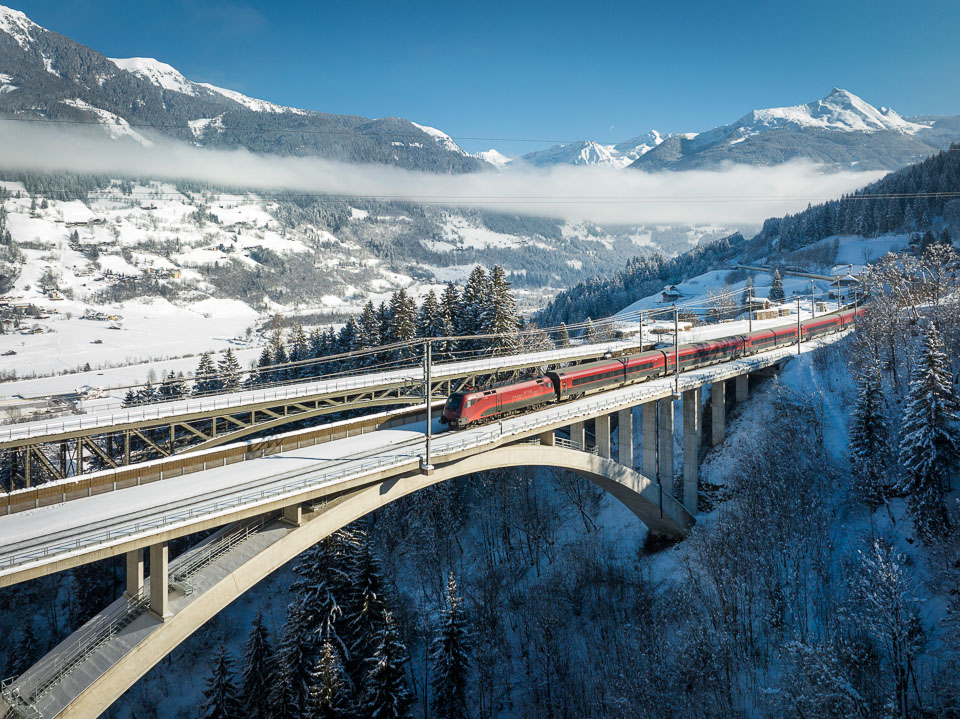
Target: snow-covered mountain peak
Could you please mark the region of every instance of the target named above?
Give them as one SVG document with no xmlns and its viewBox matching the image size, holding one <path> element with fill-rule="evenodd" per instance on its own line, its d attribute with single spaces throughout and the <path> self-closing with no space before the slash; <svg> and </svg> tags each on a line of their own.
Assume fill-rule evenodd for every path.
<svg viewBox="0 0 960 719">
<path fill-rule="evenodd" d="M 21 48 L 27 49 L 35 40 L 32 34 L 33 29 L 43 29 L 27 17 L 24 13 L 2 5 L 0 5 L 0 31 L 4 32 L 9 35 L 19 44 Z"/>
<path fill-rule="evenodd" d="M 512 158 L 506 156 L 495 149 L 491 149 L 486 151 L 481 151 L 474 154 L 474 157 L 485 161 L 499 169 L 504 167 L 512 162 Z"/>
<path fill-rule="evenodd" d="M 664 137 L 654 129 L 647 133 L 614 145 L 601 144 L 595 141 L 584 141 L 554 146 L 548 149 L 523 155 L 523 160 L 531 165 L 544 166 L 561 164 L 580 165 L 598 165 L 622 168 L 628 166 L 638 158 L 663 142 Z"/>
<path fill-rule="evenodd" d="M 411 121 L 410 123 L 426 134 L 430 136 L 444 149 L 464 155 L 468 155 L 449 135 L 435 128 L 419 124 Z"/>
<path fill-rule="evenodd" d="M 905 134 L 913 134 L 928 126 L 906 120 L 890 108 L 876 108 L 851 92 L 840 88 L 833 88 L 830 94 L 823 99 L 802 105 L 754 110 L 737 123 L 741 137 L 762 130 L 789 126 L 836 131 L 869 133 L 881 131 L 889 131 Z"/>
<path fill-rule="evenodd" d="M 197 95 L 194 84 L 185 78 L 180 72 L 170 65 L 153 58 L 135 57 L 122 59 L 116 58 L 107 58 L 120 69 L 132 73 L 164 89 L 178 92 L 193 96 Z"/>
</svg>

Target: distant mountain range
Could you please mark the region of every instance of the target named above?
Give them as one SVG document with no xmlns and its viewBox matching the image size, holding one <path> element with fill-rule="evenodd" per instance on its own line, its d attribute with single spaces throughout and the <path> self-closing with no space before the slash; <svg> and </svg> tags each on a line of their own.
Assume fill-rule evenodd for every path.
<svg viewBox="0 0 960 719">
<path fill-rule="evenodd" d="M 903 118 L 892 109 L 875 107 L 848 91 L 836 88 L 824 98 L 804 105 L 754 110 L 733 123 L 701 133 L 662 135 L 656 132 L 615 145 L 605 145 L 591 141 L 572 143 L 524 155 L 519 161 L 539 166 L 562 164 L 582 165 L 587 164 L 621 166 L 651 171 L 713 168 L 725 162 L 755 165 L 773 165 L 799 158 L 805 158 L 835 166 L 860 170 L 893 170 L 905 166 L 948 146 L 960 138 L 960 116 Z"/>
<path fill-rule="evenodd" d="M 163 135 L 207 147 L 244 147 L 253 151 L 289 155 L 315 155 L 342 161 L 384 163 L 412 169 L 459 173 L 492 168 L 484 161 L 465 153 L 446 133 L 399 118 L 372 119 L 288 108 L 204 83 L 192 82 L 168 64 L 149 58 L 111 59 L 60 34 L 42 28 L 21 12 L 0 5 L 0 114 L 81 124 L 91 122 L 114 137 L 148 144 Z"/>
</svg>

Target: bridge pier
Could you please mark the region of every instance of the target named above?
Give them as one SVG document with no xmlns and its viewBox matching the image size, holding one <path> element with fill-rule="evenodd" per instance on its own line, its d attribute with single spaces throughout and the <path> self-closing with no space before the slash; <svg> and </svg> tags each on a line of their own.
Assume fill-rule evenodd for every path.
<svg viewBox="0 0 960 719">
<path fill-rule="evenodd" d="M 571 424 L 569 428 L 570 440 L 584 449 L 586 449 L 586 440 L 585 423 L 581 421 Z"/>
<path fill-rule="evenodd" d="M 674 492 L 674 454 L 673 450 L 674 434 L 674 405 L 672 399 L 662 399 L 658 401 L 659 411 L 659 457 L 660 481 L 667 493 L 672 497 Z"/>
<path fill-rule="evenodd" d="M 618 411 L 618 460 L 620 464 L 632 468 L 634 464 L 633 451 L 633 413 L 631 407 Z"/>
<path fill-rule="evenodd" d="M 642 463 L 642 474 L 652 481 L 656 481 L 658 468 L 657 443 L 657 402 L 648 402 L 641 405 L 641 433 Z"/>
<path fill-rule="evenodd" d="M 725 381 L 713 382 L 711 388 L 711 412 L 712 446 L 717 446 L 723 442 L 725 435 L 725 402 L 726 398 L 725 391 Z"/>
<path fill-rule="evenodd" d="M 162 621 L 171 616 L 168 599 L 168 590 L 169 556 L 168 543 L 164 541 L 150 546 L 149 550 L 150 558 L 150 613 Z"/>
<path fill-rule="evenodd" d="M 136 549 L 126 552 L 126 588 L 123 596 L 129 599 L 136 597 L 142 593 L 144 585 L 144 555 L 142 549 Z"/>
<path fill-rule="evenodd" d="M 599 457 L 609 459 L 611 456 L 611 430 L 610 415 L 606 414 L 595 418 L 595 437 Z"/>
<path fill-rule="evenodd" d="M 737 403 L 745 401 L 749 398 L 749 374 L 737 375 L 735 382 L 735 399 Z"/>
<path fill-rule="evenodd" d="M 684 391 L 682 395 L 683 409 L 683 440 L 684 446 L 683 455 L 683 503 L 686 509 L 692 514 L 696 514 L 698 510 L 698 471 L 700 436 L 702 429 L 702 392 L 699 387 L 691 390 Z"/>
<path fill-rule="evenodd" d="M 293 505 L 289 505 L 283 508 L 281 520 L 295 527 L 299 527 L 303 522 L 303 513 L 301 504 L 298 503 Z"/>
<path fill-rule="evenodd" d="M 553 430 L 539 434 L 539 441 L 541 445 L 546 446 L 555 446 L 555 434 Z"/>
</svg>

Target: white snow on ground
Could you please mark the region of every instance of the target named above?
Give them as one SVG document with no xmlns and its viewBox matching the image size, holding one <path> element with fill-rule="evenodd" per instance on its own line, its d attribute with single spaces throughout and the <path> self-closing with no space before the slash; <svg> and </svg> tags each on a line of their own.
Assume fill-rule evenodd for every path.
<svg viewBox="0 0 960 719">
<path fill-rule="evenodd" d="M 467 154 L 449 135 L 435 128 L 412 122 L 410 123 L 434 139 L 438 145 L 447 150 L 465 155 Z"/>
<path fill-rule="evenodd" d="M 499 169 L 509 165 L 513 159 L 501 153 L 495 149 L 489 149 L 491 150 L 477 152 L 474 156 L 491 164 Z"/>
<path fill-rule="evenodd" d="M 126 120 L 110 112 L 96 107 L 80 99 L 60 100 L 63 104 L 94 114 L 107 132 L 114 140 L 126 137 L 134 140 L 145 147 L 153 146 L 153 142 L 131 128 Z"/>
<path fill-rule="evenodd" d="M 32 22 L 24 13 L 4 6 L 0 6 L 0 31 L 4 32 L 13 38 L 21 48 L 28 49 L 36 41 L 31 33 L 36 29 L 40 27 Z"/>
<path fill-rule="evenodd" d="M 164 89 L 178 92 L 192 96 L 196 95 L 194 84 L 188 80 L 178 71 L 170 65 L 153 58 L 135 57 L 122 59 L 114 58 L 107 58 L 120 69 L 134 74 Z"/>
<path fill-rule="evenodd" d="M 206 83 L 193 83 L 193 84 L 207 89 L 223 96 L 256 112 L 277 113 L 286 113 L 304 115 L 308 114 L 308 111 L 290 107 L 278 105 L 270 102 L 249 97 L 236 91 L 219 87 Z"/>
</svg>

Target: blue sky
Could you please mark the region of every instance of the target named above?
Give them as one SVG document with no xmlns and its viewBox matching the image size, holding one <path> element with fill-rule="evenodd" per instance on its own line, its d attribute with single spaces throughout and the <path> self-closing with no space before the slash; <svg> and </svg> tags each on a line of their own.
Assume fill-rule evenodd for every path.
<svg viewBox="0 0 960 719">
<path fill-rule="evenodd" d="M 835 85 L 904 114 L 960 114 L 960 43 L 956 42 L 960 2 L 806 1 L 650 3 L 525 2 L 239 2 L 229 0 L 7 0 L 38 23 L 114 57 L 151 56 L 174 65 L 190 79 L 210 82 L 278 103 L 322 111 L 375 117 L 399 116 L 443 129 L 472 151 L 494 146 L 510 155 L 550 146 L 550 140 L 593 139 L 619 141 L 654 128 L 663 132 L 699 131 L 735 120 L 752 108 L 796 104 L 821 98 Z"/>
</svg>

